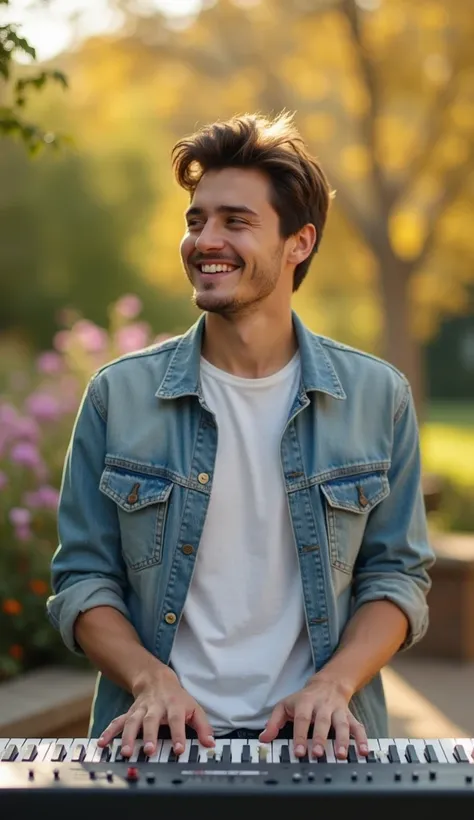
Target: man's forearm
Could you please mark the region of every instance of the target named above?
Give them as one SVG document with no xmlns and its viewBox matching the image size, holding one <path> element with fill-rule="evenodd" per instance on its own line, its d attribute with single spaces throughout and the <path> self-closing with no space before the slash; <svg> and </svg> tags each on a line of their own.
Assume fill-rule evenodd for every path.
<svg viewBox="0 0 474 820">
<path fill-rule="evenodd" d="M 108 606 L 102 606 L 93 608 L 81 614 L 77 619 L 75 625 L 75 639 L 91 662 L 108 678 L 127 691 L 133 694 L 135 689 L 144 679 L 159 678 L 161 674 L 170 672 L 167 666 L 160 661 L 144 648 L 134 628 L 118 610 Z"/>
<path fill-rule="evenodd" d="M 391 659 L 400 648 L 406 639 L 409 626 L 408 621 L 402 610 L 390 601 L 378 600 L 363 605 L 354 615 L 347 625 L 344 631 L 338 648 L 332 657 L 317 675 L 318 678 L 326 678 L 337 683 L 350 698 L 356 692 L 369 682 Z"/>
</svg>

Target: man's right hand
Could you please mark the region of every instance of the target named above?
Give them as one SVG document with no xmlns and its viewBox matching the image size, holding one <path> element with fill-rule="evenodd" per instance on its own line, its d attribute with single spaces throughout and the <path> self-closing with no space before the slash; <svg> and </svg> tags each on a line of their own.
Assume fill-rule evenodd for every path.
<svg viewBox="0 0 474 820">
<path fill-rule="evenodd" d="M 156 749 L 159 727 L 164 724 L 169 726 L 174 752 L 178 755 L 183 753 L 186 740 L 186 724 L 196 731 L 199 742 L 205 747 L 212 747 L 214 743 L 212 729 L 202 708 L 181 686 L 175 673 L 167 667 L 156 675 L 143 675 L 136 683 L 133 688 L 134 703 L 127 712 L 114 719 L 102 734 L 98 742 L 99 747 L 105 747 L 122 732 L 121 755 L 126 758 L 132 754 L 137 737 L 142 729 L 145 754 L 152 755 Z"/>
</svg>

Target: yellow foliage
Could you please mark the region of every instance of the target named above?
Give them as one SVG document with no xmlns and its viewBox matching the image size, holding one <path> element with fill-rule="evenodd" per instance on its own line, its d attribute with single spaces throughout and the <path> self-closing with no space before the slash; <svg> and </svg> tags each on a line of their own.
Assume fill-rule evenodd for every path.
<svg viewBox="0 0 474 820">
<path fill-rule="evenodd" d="M 340 165 L 347 177 L 353 180 L 359 180 L 365 178 L 371 167 L 371 158 L 366 146 L 361 145 L 350 145 L 346 147 L 341 151 L 340 160 Z"/>
<path fill-rule="evenodd" d="M 415 210 L 404 210 L 396 213 L 392 216 L 389 222 L 389 235 L 392 246 L 397 256 L 404 260 L 409 260 L 415 258 L 420 252 L 423 246 L 428 226 L 426 216 L 419 211 Z"/>
<path fill-rule="evenodd" d="M 316 146 L 316 151 L 318 145 L 332 139 L 336 130 L 336 120 L 332 114 L 322 111 L 308 114 L 302 119 L 301 126 L 307 139 Z"/>
<path fill-rule="evenodd" d="M 449 13 L 447 7 L 443 3 L 437 2 L 429 2 L 425 0 L 414 7 L 420 25 L 425 29 L 432 30 L 443 31 L 449 23 Z"/>
<path fill-rule="evenodd" d="M 455 103 L 451 106 L 450 113 L 450 117 L 453 123 L 453 125 L 463 131 L 465 130 L 470 132 L 474 131 L 474 101 L 461 100 L 461 101 Z"/>
<path fill-rule="evenodd" d="M 467 139 L 459 135 L 447 133 L 444 137 L 436 149 L 435 157 L 441 168 L 446 169 L 457 167 L 467 160 L 470 150 L 470 145 Z"/>
</svg>

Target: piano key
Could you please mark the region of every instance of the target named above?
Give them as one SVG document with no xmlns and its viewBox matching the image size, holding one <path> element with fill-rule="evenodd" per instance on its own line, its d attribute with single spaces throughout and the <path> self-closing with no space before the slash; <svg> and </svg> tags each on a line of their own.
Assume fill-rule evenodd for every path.
<svg viewBox="0 0 474 820">
<path fill-rule="evenodd" d="M 469 759 L 463 744 L 455 744 L 453 751 L 455 759 L 459 763 L 469 763 Z"/>
<path fill-rule="evenodd" d="M 281 747 L 280 745 L 280 749 L 279 758 L 281 763 L 290 763 L 290 752 L 288 743 L 282 743 Z"/>
<path fill-rule="evenodd" d="M 474 763 L 474 760 L 472 756 L 474 746 L 470 738 L 456 738 L 456 744 L 464 747 L 465 753 L 469 763 Z"/>
<path fill-rule="evenodd" d="M 89 742 L 89 738 L 72 738 L 70 744 L 66 754 L 65 762 L 83 762 L 87 749 Z"/>
<path fill-rule="evenodd" d="M 0 738 L 0 757 L 1 759 L 1 754 L 8 744 L 9 740 L 9 738 Z"/>
<path fill-rule="evenodd" d="M 471 756 L 472 745 L 470 739 L 466 738 L 441 738 L 440 743 L 446 755 L 448 762 L 456 764 L 460 762 L 458 758 L 459 756 L 455 752 L 456 746 L 463 746 L 469 763 L 474 763 L 474 761 Z"/>
<path fill-rule="evenodd" d="M 428 763 L 433 762 L 446 763 L 447 759 L 446 755 L 441 745 L 439 739 L 425 739 L 426 746 L 425 751 L 425 758 Z M 433 750 L 434 754 L 433 756 L 427 751 L 428 749 Z"/>
<path fill-rule="evenodd" d="M 324 744 L 325 752 L 325 758 L 327 763 L 336 763 L 336 758 L 335 754 L 332 740 L 328 739 Z"/>
<path fill-rule="evenodd" d="M 67 752 L 66 748 L 63 743 L 55 744 L 50 760 L 52 762 L 63 762 Z"/>
<path fill-rule="evenodd" d="M 3 750 L 1 755 L 0 760 L 6 762 L 12 762 L 16 760 L 19 755 L 19 751 L 18 746 L 14 743 L 9 743 Z"/>
<path fill-rule="evenodd" d="M 417 750 L 412 743 L 408 743 L 405 750 L 405 757 L 408 763 L 413 764 L 419 764 L 423 761 L 424 763 L 424 756 L 420 762 L 420 759 L 418 756 Z"/>
<path fill-rule="evenodd" d="M 241 756 L 241 762 L 247 764 L 247 763 L 251 763 L 251 749 L 249 744 L 245 743 L 242 747 Z"/>
<path fill-rule="evenodd" d="M 152 754 L 147 756 L 146 759 L 148 763 L 155 763 L 159 762 L 162 750 L 163 740 L 161 739 L 157 739 L 155 750 Z"/>
<path fill-rule="evenodd" d="M 130 763 L 134 763 L 138 762 L 138 758 L 140 754 L 140 751 L 143 747 L 143 739 L 137 739 L 134 744 L 133 752 L 132 753 L 129 759 L 128 759 Z"/>
<path fill-rule="evenodd" d="M 232 761 L 231 745 L 229 741 L 223 745 L 221 756 L 221 761 L 226 764 L 230 764 Z"/>
<path fill-rule="evenodd" d="M 388 764 L 388 757 L 386 752 L 380 748 L 380 744 L 378 740 L 373 738 L 368 738 L 368 743 L 369 753 L 367 757 L 367 763 L 373 764 L 378 762 Z"/>
<path fill-rule="evenodd" d="M 173 747 L 173 743 L 170 738 L 163 741 L 163 742 L 159 759 L 158 763 L 169 763 L 169 757 Z"/>
<path fill-rule="evenodd" d="M 55 745 L 59 740 L 55 738 L 42 738 L 38 746 L 38 752 L 35 763 L 36 762 L 46 761 L 48 754 L 50 754 Z"/>
<path fill-rule="evenodd" d="M 32 762 L 36 759 L 38 752 L 38 748 L 37 744 L 39 740 L 35 742 L 30 742 L 30 739 L 28 739 L 28 743 L 24 744 L 21 750 L 21 762 Z"/>
<path fill-rule="evenodd" d="M 97 746 L 97 738 L 89 739 L 86 750 L 86 755 L 83 762 L 97 762 L 100 757 L 101 752 L 101 748 Z"/>
<path fill-rule="evenodd" d="M 43 758 L 44 762 L 54 762 L 58 763 L 62 762 L 66 759 L 67 753 L 73 741 L 72 738 L 56 738 L 50 745 Z"/>
<path fill-rule="evenodd" d="M 199 747 L 197 743 L 192 743 L 190 750 L 188 763 L 194 763 L 198 762 L 199 756 Z"/>
</svg>

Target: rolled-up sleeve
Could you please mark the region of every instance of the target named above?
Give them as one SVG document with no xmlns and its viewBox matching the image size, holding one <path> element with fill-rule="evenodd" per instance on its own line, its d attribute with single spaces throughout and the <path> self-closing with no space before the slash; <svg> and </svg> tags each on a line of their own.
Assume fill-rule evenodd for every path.
<svg viewBox="0 0 474 820">
<path fill-rule="evenodd" d="M 434 555 L 429 539 L 421 481 L 421 465 L 418 426 L 410 388 L 406 383 L 403 397 L 395 415 L 391 465 L 388 474 L 390 493 L 370 514 L 361 548 L 354 571 L 354 604 L 356 609 L 368 602 L 376 600 L 388 600 L 399 606 L 406 616 L 409 624 L 408 636 L 401 649 L 407 649 L 422 638 L 426 632 L 429 620 L 428 595 L 431 585 L 429 572 L 434 562 Z"/>
<path fill-rule="evenodd" d="M 104 465 L 106 446 L 106 423 L 105 410 L 92 379 L 83 397 L 76 419 L 65 459 L 58 512 L 58 528 L 59 544 L 52 559 L 51 570 L 52 594 L 46 602 L 47 614 L 53 627 L 59 631 L 66 646 L 75 654 L 84 654 L 74 638 L 75 622 L 79 614 L 97 606 L 112 606 L 129 619 L 129 614 L 124 598 L 126 583 L 126 572 L 121 551 L 118 517 L 114 502 L 99 491 L 99 484 Z"/>
</svg>

